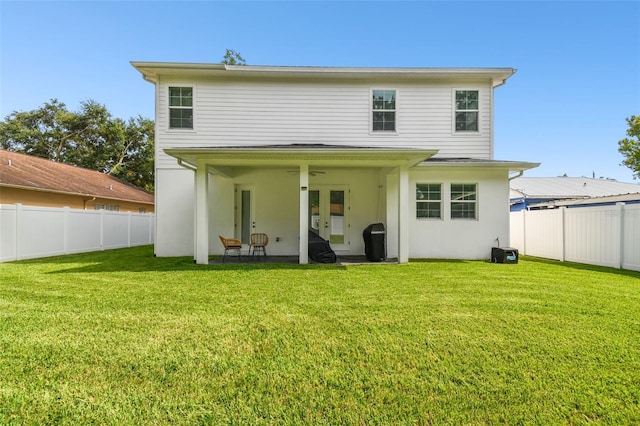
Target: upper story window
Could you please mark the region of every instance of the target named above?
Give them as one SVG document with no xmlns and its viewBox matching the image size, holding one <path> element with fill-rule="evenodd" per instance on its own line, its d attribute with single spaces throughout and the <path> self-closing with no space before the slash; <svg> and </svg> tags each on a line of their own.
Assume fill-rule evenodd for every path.
<svg viewBox="0 0 640 426">
<path fill-rule="evenodd" d="M 372 90 L 372 131 L 376 132 L 383 131 L 396 131 L 396 90 Z"/>
<path fill-rule="evenodd" d="M 174 129 L 193 129 L 193 87 L 169 87 L 169 128 Z"/>
<path fill-rule="evenodd" d="M 477 219 L 477 184 L 451 184 L 451 219 Z"/>
<path fill-rule="evenodd" d="M 442 184 L 416 184 L 416 218 L 421 219 L 427 218 L 438 219 L 442 217 Z"/>
<path fill-rule="evenodd" d="M 455 90 L 455 131 L 458 132 L 470 131 L 477 132 L 479 128 L 478 124 L 479 108 L 479 92 L 476 90 Z"/>
</svg>

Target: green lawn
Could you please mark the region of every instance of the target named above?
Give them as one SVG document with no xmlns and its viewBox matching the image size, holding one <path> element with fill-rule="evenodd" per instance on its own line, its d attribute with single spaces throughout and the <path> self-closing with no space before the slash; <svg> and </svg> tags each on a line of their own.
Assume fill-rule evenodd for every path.
<svg viewBox="0 0 640 426">
<path fill-rule="evenodd" d="M 12 263 L 0 264 L 0 424 L 506 424 L 640 424 L 640 273 L 525 258 L 516 265 L 458 261 L 418 261 L 405 265 L 330 266 L 324 265 L 193 265 L 190 258 L 153 258 L 151 246 Z"/>
</svg>

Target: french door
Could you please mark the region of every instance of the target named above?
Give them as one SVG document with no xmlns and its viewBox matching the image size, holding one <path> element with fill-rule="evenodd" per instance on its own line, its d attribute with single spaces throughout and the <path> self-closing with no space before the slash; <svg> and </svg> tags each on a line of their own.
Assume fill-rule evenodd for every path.
<svg viewBox="0 0 640 426">
<path fill-rule="evenodd" d="M 311 187 L 309 194 L 309 228 L 320 235 L 324 239 L 329 241 L 334 250 L 347 250 L 349 243 L 349 188 L 345 185 L 332 185 L 330 186 L 323 186 Z"/>
</svg>

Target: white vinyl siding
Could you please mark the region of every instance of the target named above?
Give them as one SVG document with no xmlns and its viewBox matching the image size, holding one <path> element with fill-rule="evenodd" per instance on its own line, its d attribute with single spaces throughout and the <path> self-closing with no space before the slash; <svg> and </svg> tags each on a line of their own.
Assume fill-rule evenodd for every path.
<svg viewBox="0 0 640 426">
<path fill-rule="evenodd" d="M 240 82 L 205 80 L 190 82 L 166 78 L 159 82 L 156 123 L 157 167 L 175 167 L 176 160 L 163 153 L 165 148 L 275 144 L 316 144 L 389 147 L 413 147 L 439 150 L 438 157 L 466 157 L 490 159 L 492 154 L 491 141 L 491 84 L 476 84 L 472 87 L 479 92 L 480 113 L 479 120 L 479 132 L 475 134 L 452 134 L 452 85 L 443 83 L 406 83 L 394 85 L 397 95 L 401 94 L 401 102 L 396 105 L 396 132 L 371 132 L 371 89 L 377 87 L 369 82 L 351 82 L 321 81 L 317 82 L 267 81 Z M 194 130 L 176 132 L 168 129 L 168 86 L 191 85 L 194 89 Z"/>
</svg>

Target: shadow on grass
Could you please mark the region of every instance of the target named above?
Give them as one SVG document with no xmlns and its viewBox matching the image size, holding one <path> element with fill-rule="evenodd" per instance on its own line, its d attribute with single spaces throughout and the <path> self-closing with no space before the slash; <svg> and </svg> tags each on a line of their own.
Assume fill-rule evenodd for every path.
<svg viewBox="0 0 640 426">
<path fill-rule="evenodd" d="M 142 246 L 138 247 L 118 249 L 26 260 L 10 263 L 26 265 L 41 265 L 53 268 L 48 274 L 69 273 L 136 272 L 193 271 L 213 272 L 220 271 L 250 272 L 260 270 L 347 270 L 348 266 L 337 264 L 310 264 L 304 265 L 293 263 L 261 263 L 257 262 L 239 263 L 214 263 L 206 265 L 193 264 L 193 257 L 154 257 L 153 246 Z M 528 262 L 551 265 L 585 271 L 590 271 L 636 278 L 640 278 L 640 272 L 571 262 L 565 262 L 528 256 L 521 256 L 520 260 Z M 476 261 L 449 259 L 411 259 L 410 264 L 426 264 L 445 263 L 458 264 L 471 263 Z"/>
<path fill-rule="evenodd" d="M 48 274 L 71 273 L 136 272 L 190 271 L 225 271 L 248 272 L 259 270 L 280 270 L 289 269 L 293 270 L 328 269 L 345 270 L 346 266 L 331 264 L 314 264 L 302 265 L 295 263 L 260 263 L 256 262 L 246 263 L 214 263 L 206 265 L 194 264 L 192 257 L 154 257 L 153 246 L 136 247 L 101 251 L 18 261 L 13 264 L 53 266 L 56 270 L 51 270 Z"/>
<path fill-rule="evenodd" d="M 530 256 L 521 256 L 520 259 L 530 262 L 551 265 L 579 270 L 598 272 L 637 278 L 640 278 L 640 272 L 609 267 L 586 264 L 571 262 L 563 262 L 556 260 L 542 258 Z"/>
</svg>

